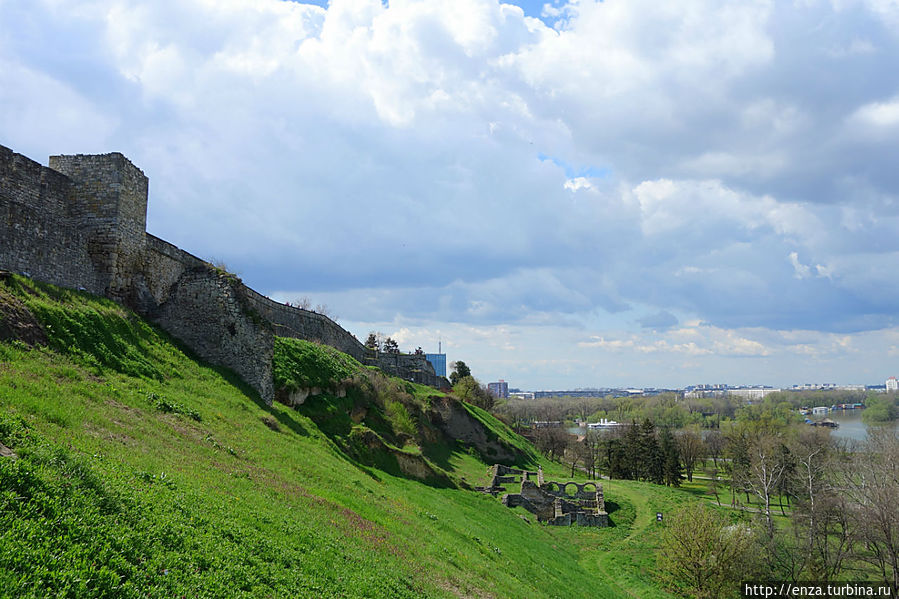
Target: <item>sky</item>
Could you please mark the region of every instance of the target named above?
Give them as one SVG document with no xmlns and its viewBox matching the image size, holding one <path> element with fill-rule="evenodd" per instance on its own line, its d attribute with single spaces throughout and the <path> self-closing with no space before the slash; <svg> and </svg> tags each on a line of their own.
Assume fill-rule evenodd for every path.
<svg viewBox="0 0 899 599">
<path fill-rule="evenodd" d="M 449 361 L 464 360 L 483 383 L 503 378 L 513 387 L 532 390 L 586 387 L 678 387 L 702 383 L 790 385 L 807 383 L 876 384 L 899 372 L 899 4 L 896 0 L 678 0 L 579 0 L 506 4 L 491 0 L 337 0 L 316 4 L 276 0 L 0 0 L 0 143 L 45 164 L 50 154 L 123 152 L 151 178 L 147 230 L 196 255 L 223 262 L 253 288 L 283 302 L 306 297 L 363 340 L 371 330 L 396 338 L 402 349 L 435 352 L 440 339 Z"/>
</svg>

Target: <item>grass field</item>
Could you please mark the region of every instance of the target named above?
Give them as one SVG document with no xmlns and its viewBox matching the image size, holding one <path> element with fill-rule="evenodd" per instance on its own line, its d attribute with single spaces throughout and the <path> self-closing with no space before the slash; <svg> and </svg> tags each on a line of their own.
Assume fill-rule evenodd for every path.
<svg viewBox="0 0 899 599">
<path fill-rule="evenodd" d="M 504 508 L 496 498 L 452 486 L 427 484 L 361 463 L 313 419 L 281 404 L 267 406 L 232 374 L 197 361 L 167 335 L 112 302 L 19 279 L 0 284 L 0 301 L 26 307 L 45 327 L 49 344 L 33 348 L 16 341 L 0 341 L 0 442 L 17 453 L 18 459 L 0 458 L 0 597 L 328 597 L 667 597 L 654 578 L 654 551 L 661 528 L 654 515 L 695 499 L 691 493 L 625 481 L 607 482 L 606 497 L 614 526 L 608 529 L 556 528 L 539 525 L 529 513 Z M 428 454 L 455 481 L 483 485 L 487 465 L 477 453 L 446 443 L 399 449 Z M 498 437 L 518 447 L 553 478 L 567 478 L 567 469 L 541 460 L 527 443 L 483 411 L 470 409 Z M 329 353 L 315 357 L 344 377 L 348 365 Z M 410 388 L 412 402 L 427 402 L 427 392 Z M 296 385 L 310 383 L 321 372 L 305 372 Z M 385 438 L 403 428 L 387 418 Z M 322 396 L 318 400 L 340 405 L 338 397 Z"/>
</svg>

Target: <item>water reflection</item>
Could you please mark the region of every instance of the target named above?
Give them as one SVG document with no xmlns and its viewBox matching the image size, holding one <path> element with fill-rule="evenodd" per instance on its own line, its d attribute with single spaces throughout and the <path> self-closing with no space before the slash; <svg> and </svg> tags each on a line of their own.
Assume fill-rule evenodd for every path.
<svg viewBox="0 0 899 599">
<path fill-rule="evenodd" d="M 836 410 L 828 413 L 827 417 L 839 424 L 838 428 L 832 430 L 832 435 L 837 438 L 858 441 L 862 441 L 866 440 L 868 427 L 862 420 L 862 416 L 864 410 L 857 409 L 855 410 Z M 888 430 L 899 431 L 899 421 L 895 421 L 884 425 Z"/>
</svg>

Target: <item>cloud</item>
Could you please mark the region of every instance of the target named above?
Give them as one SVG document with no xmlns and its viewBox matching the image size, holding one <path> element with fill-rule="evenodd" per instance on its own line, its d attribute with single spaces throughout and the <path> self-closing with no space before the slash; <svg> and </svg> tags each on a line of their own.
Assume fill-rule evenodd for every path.
<svg viewBox="0 0 899 599">
<path fill-rule="evenodd" d="M 649 329 L 667 329 L 678 324 L 678 318 L 669 312 L 663 310 L 659 312 L 642 317 L 638 321 L 641 327 Z"/>
<path fill-rule="evenodd" d="M 899 99 L 893 99 L 886 102 L 874 102 L 863 105 L 850 115 L 849 120 L 861 126 L 876 128 L 893 128 L 899 125 Z"/>
<path fill-rule="evenodd" d="M 686 338 L 643 339 L 656 329 L 672 335 L 694 319 L 723 330 L 758 329 L 858 335 L 891 328 L 899 311 L 899 285 L 893 272 L 899 245 L 899 176 L 895 168 L 899 111 L 893 61 L 899 53 L 895 7 L 890 2 L 721 2 L 689 0 L 663 7 L 645 0 L 555 2 L 543 9 L 546 23 L 497 0 L 425 1 L 334 0 L 325 7 L 273 0 L 5 1 L 0 8 L 0 142 L 40 160 L 50 153 L 123 151 L 151 177 L 149 230 L 201 256 L 221 256 L 259 290 L 287 299 L 301 294 L 328 304 L 352 323 L 409 321 L 408 333 L 431 322 L 463 327 L 520 327 L 553 332 L 547 345 L 578 344 L 571 331 L 624 342 L 607 330 L 633 333 L 632 358 L 680 354 L 708 365 L 715 355 L 772 357 L 740 336 L 704 343 Z M 819 337 L 795 346 L 804 355 L 828 355 Z"/>
</svg>

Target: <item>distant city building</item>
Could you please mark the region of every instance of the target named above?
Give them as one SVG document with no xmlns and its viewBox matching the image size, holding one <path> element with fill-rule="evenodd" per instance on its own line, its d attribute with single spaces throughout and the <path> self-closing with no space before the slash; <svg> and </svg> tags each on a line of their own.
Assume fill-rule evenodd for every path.
<svg viewBox="0 0 899 599">
<path fill-rule="evenodd" d="M 821 384 L 815 383 L 807 383 L 800 385 L 793 385 L 791 390 L 796 391 L 823 390 L 835 390 L 838 388 L 836 384 L 830 383 Z"/>
<path fill-rule="evenodd" d="M 510 390 L 509 395 L 510 398 L 519 399 L 535 399 L 534 392 L 528 392 L 516 391 L 514 392 Z"/>
<path fill-rule="evenodd" d="M 722 397 L 727 394 L 727 389 L 705 389 L 693 388 L 685 391 L 684 396 L 685 399 L 694 399 L 705 398 Z"/>
<path fill-rule="evenodd" d="M 795 391 L 864 391 L 869 388 L 865 385 L 855 384 L 839 385 L 832 383 L 826 383 L 822 384 L 814 383 L 808 383 L 800 385 L 794 385 L 790 388 L 784 390 Z"/>
<path fill-rule="evenodd" d="M 685 391 L 689 392 L 692 391 L 723 391 L 729 388 L 727 384 L 700 384 L 698 385 L 693 385 L 685 387 Z"/>
<path fill-rule="evenodd" d="M 895 376 L 892 376 L 887 379 L 885 384 L 887 392 L 895 392 L 899 391 L 899 382 Z"/>
<path fill-rule="evenodd" d="M 497 398 L 508 398 L 509 394 L 508 383 L 501 378 L 498 382 L 494 382 L 488 383 L 488 392 Z"/>
<path fill-rule="evenodd" d="M 575 390 L 543 391 L 534 391 L 534 398 L 562 397 L 603 397 L 611 390 L 605 389 L 577 389 Z"/>
<path fill-rule="evenodd" d="M 758 400 L 763 398 L 770 393 L 779 392 L 781 389 L 773 388 L 750 387 L 752 388 L 744 388 L 728 389 L 727 394 L 730 396 L 737 396 L 751 401 L 754 400 Z"/>
<path fill-rule="evenodd" d="M 435 372 L 437 376 L 446 377 L 446 354 L 440 353 L 426 353 L 425 356 L 428 362 L 430 362 L 434 368 Z"/>
<path fill-rule="evenodd" d="M 687 399 L 691 399 L 729 396 L 742 398 L 750 402 L 764 398 L 768 394 L 781 391 L 781 389 L 764 386 L 737 386 L 731 387 L 725 384 L 716 384 L 714 385 L 698 385 L 687 387 L 684 397 Z"/>
</svg>

